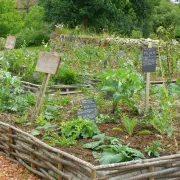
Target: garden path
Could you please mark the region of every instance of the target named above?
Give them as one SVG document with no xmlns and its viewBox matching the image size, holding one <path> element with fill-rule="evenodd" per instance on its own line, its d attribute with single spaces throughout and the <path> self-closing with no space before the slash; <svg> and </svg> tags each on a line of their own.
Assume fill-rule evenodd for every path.
<svg viewBox="0 0 180 180">
<path fill-rule="evenodd" d="M 7 157 L 1 153 L 0 154 L 0 180 L 39 180 L 41 179 L 33 175 L 27 170 L 23 167 L 15 163 L 13 163 L 7 159 Z"/>
</svg>

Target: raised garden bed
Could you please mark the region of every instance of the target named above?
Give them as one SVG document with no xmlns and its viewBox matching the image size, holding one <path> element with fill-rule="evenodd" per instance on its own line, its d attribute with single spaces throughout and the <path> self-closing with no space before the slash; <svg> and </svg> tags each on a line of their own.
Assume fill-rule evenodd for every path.
<svg viewBox="0 0 180 180">
<path fill-rule="evenodd" d="M 79 180 L 79 179 L 86 180 L 90 179 L 93 180 L 101 180 L 105 179 L 114 180 L 118 179 L 119 180 L 134 180 L 157 179 L 178 180 L 180 176 L 180 154 L 176 154 L 157 158 L 140 160 L 114 164 L 106 165 L 93 165 L 76 157 L 58 149 L 49 146 L 33 136 L 25 132 L 6 123 L 0 122 L 0 147 L 1 151 L 5 152 L 11 158 L 17 161 L 29 170 L 35 174 L 45 179 L 56 180 L 68 179 Z"/>
</svg>

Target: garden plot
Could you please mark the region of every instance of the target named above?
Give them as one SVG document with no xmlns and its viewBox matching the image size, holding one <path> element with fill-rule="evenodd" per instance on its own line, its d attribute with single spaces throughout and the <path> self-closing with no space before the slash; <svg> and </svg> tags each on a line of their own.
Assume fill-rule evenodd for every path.
<svg viewBox="0 0 180 180">
<path fill-rule="evenodd" d="M 4 63 L 0 83 L 1 88 L 0 93 L 1 100 L 0 109 L 1 113 L 0 120 L 9 124 L 16 126 L 33 135 L 50 145 L 81 159 L 91 163 L 92 172 L 87 175 L 92 179 L 96 177 L 105 176 L 97 173 L 95 166 L 100 165 L 107 165 L 117 163 L 135 160 L 140 160 L 139 163 L 146 158 L 156 157 L 179 153 L 180 132 L 179 128 L 180 90 L 179 71 L 174 64 L 170 69 L 165 62 L 158 64 L 160 70 L 152 75 L 154 79 L 162 79 L 166 82 L 162 85 L 151 85 L 150 90 L 149 107 L 145 112 L 145 81 L 140 70 L 142 64 L 129 58 L 125 59 L 115 59 L 114 50 L 111 52 L 112 56 L 105 69 L 103 65 L 103 61 L 102 57 L 107 57 L 106 48 L 93 49 L 93 47 L 88 46 L 78 50 L 82 52 L 86 47 L 86 54 L 78 55 L 74 61 L 72 54 L 76 52 L 71 49 L 67 53 L 59 53 L 64 61 L 57 74 L 50 79 L 49 85 L 53 85 L 57 84 L 56 78 L 61 78 L 60 83 L 70 84 L 82 82 L 82 79 L 78 79 L 77 73 L 71 71 L 70 66 L 82 73 L 85 71 L 94 73 L 93 78 L 100 79 L 93 88 L 89 89 L 85 86 L 81 88 L 82 93 L 73 95 L 62 96 L 60 91 L 54 92 L 53 95 L 46 94 L 40 114 L 33 119 L 30 118 L 34 111 L 33 107 L 36 100 L 36 94 L 24 90 L 21 85 L 21 79 L 28 81 L 29 76 L 30 82 L 42 84 L 42 80 L 43 74 L 34 72 L 38 56 L 38 53 L 28 53 L 23 49 L 9 51 L 3 59 Z M 78 113 L 84 108 L 81 103 L 83 99 L 92 99 L 93 97 L 98 112 L 94 122 L 90 120 L 78 117 Z M 108 176 L 114 177 L 113 173 L 121 174 L 121 170 L 113 169 Z M 175 177 L 179 167 L 168 170 L 174 173 L 172 177 Z M 173 84 L 166 80 L 170 77 L 178 79 Z M 173 167 L 175 163 L 173 159 L 176 155 L 172 156 L 172 163 L 166 167 Z M 2 143 L 1 148 L 7 152 L 7 145 Z M 149 176 L 146 173 L 146 177 L 156 177 L 155 173 Z M 164 175 L 163 168 L 158 169 Z M 150 165 L 148 164 L 145 173 L 147 172 Z M 20 63 L 26 58 L 25 64 Z M 99 57 L 99 51 L 101 55 L 99 60 L 95 59 Z M 106 170 L 112 166 L 103 167 Z M 48 175 L 41 169 L 41 173 Z M 177 163 L 179 162 L 178 155 L 177 156 Z M 162 163 L 157 167 L 162 167 Z M 8 139 L 8 136 L 2 138 Z M 11 72 L 4 71 L 5 69 Z M 21 156 L 17 153 L 16 155 Z M 83 61 L 81 59 L 82 55 Z M 18 77 L 13 76 L 18 75 Z"/>
</svg>

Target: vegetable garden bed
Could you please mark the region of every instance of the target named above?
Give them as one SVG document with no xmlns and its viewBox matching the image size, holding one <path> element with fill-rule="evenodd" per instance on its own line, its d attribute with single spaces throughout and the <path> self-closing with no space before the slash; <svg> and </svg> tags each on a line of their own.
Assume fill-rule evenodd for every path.
<svg viewBox="0 0 180 180">
<path fill-rule="evenodd" d="M 176 154 L 157 158 L 140 160 L 114 164 L 106 165 L 98 165 L 96 166 L 91 164 L 76 157 L 58 149 L 49 146 L 33 136 L 25 132 L 6 123 L 0 122 L 0 149 L 4 152 L 9 155 L 9 157 L 16 160 L 30 171 L 44 179 L 48 179 L 52 180 L 71 179 L 77 180 L 81 179 L 84 180 L 88 179 L 95 180 L 101 180 L 106 179 L 114 180 L 118 179 L 119 180 L 124 179 L 128 180 L 153 179 L 165 179 L 178 180 L 180 176 L 180 154 Z"/>
</svg>

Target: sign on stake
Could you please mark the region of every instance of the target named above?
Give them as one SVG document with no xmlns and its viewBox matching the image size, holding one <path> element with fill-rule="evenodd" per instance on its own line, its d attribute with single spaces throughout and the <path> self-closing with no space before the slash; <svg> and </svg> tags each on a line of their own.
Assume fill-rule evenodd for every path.
<svg viewBox="0 0 180 180">
<path fill-rule="evenodd" d="M 42 85 L 40 89 L 40 91 L 36 102 L 35 109 L 34 117 L 36 117 L 40 113 L 44 96 L 46 91 L 49 80 L 51 74 L 56 74 L 58 70 L 60 63 L 61 60 L 60 57 L 54 54 L 45 52 L 40 52 L 39 59 L 36 66 L 36 71 L 42 72 L 46 73 L 45 74 Z"/>
<path fill-rule="evenodd" d="M 142 71 L 145 72 L 146 72 L 146 82 L 145 99 L 145 109 L 146 111 L 149 107 L 149 96 L 150 80 L 150 72 L 155 72 L 156 70 L 156 56 L 157 52 L 156 48 L 152 48 L 152 43 L 149 43 L 148 46 L 148 48 L 143 49 L 143 56 Z"/>
</svg>

